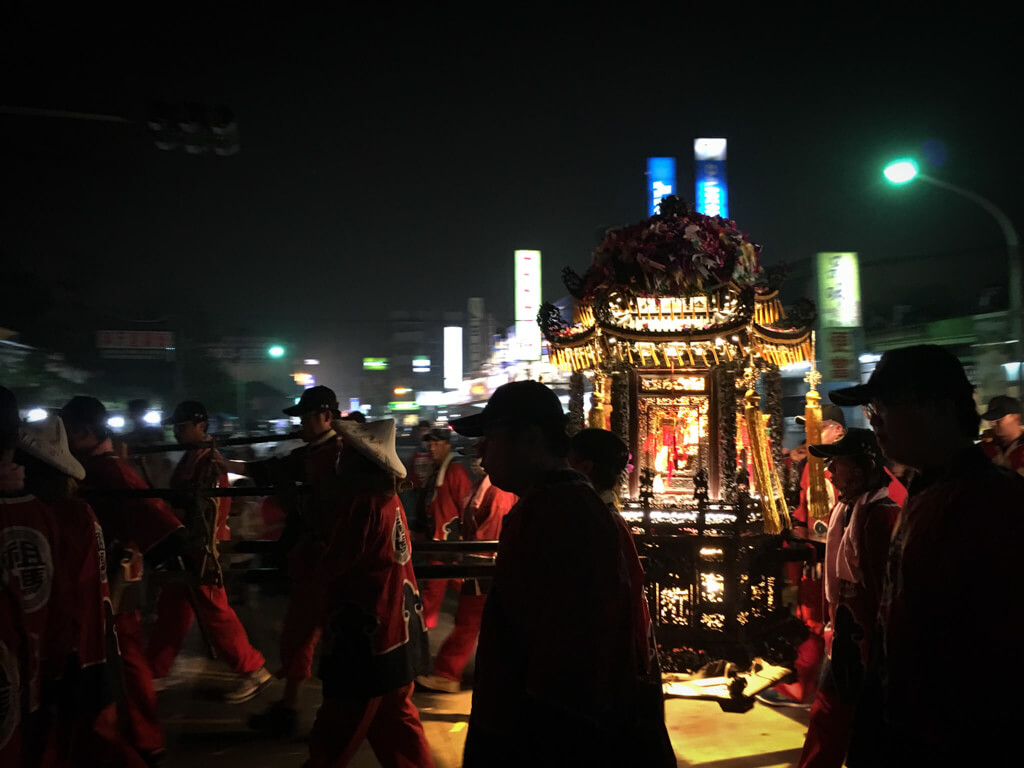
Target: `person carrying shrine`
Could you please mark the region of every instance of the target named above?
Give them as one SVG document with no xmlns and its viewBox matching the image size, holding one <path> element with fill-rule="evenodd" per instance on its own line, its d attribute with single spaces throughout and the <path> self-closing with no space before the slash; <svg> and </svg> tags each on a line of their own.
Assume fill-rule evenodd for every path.
<svg viewBox="0 0 1024 768">
<path fill-rule="evenodd" d="M 457 461 L 451 447 L 451 430 L 447 428 L 434 428 L 425 437 L 435 469 L 427 482 L 425 504 L 427 524 L 427 537 L 437 541 L 458 541 L 462 539 L 463 514 L 472 483 L 465 467 Z M 434 579 L 426 582 L 422 589 L 426 622 L 429 629 L 433 629 L 437 624 L 443 601 L 448 588 L 461 589 L 460 580 Z"/>
<path fill-rule="evenodd" d="M 851 766 L 927 765 L 931 766 L 1000 764 L 1017 748 L 1019 723 L 1024 719 L 1024 702 L 999 673 L 990 679 L 961 670 L 968 659 L 1013 660 L 1019 652 L 1024 592 L 1012 586 L 1020 583 L 1019 548 L 1024 535 L 1024 478 L 990 461 L 975 443 L 980 422 L 971 385 L 959 360 L 940 346 L 922 345 L 886 351 L 867 383 L 829 393 L 836 404 L 864 406 L 885 457 L 916 472 L 890 544 L 871 658 L 847 762 Z"/>
<path fill-rule="evenodd" d="M 157 498 L 133 498 L 117 495 L 120 491 L 148 490 L 148 485 L 128 463 L 116 455 L 107 429 L 107 410 L 99 400 L 85 396 L 76 396 L 65 405 L 60 414 L 66 428 L 71 451 L 84 467 L 83 493 L 92 506 L 103 530 L 109 567 L 114 623 L 121 660 L 123 691 L 118 710 L 122 729 L 129 742 L 150 764 L 160 762 L 165 749 L 164 733 L 159 719 L 151 669 L 145 655 L 140 610 L 143 565 L 154 568 L 179 558 L 191 562 L 192 547 L 185 530 L 169 505 Z"/>
<path fill-rule="evenodd" d="M 460 690 L 463 671 L 468 662 L 478 638 L 483 610 L 490 585 L 490 579 L 467 579 L 463 581 L 453 632 L 443 642 L 435 660 L 432 674 L 417 676 L 417 682 L 421 687 L 440 692 L 455 693 Z M 464 453 L 472 457 L 471 470 L 479 479 L 473 486 L 464 507 L 462 526 L 463 539 L 469 541 L 495 541 L 499 539 L 504 518 L 517 502 L 517 497 L 493 485 L 482 465 L 479 453 L 474 446 Z"/>
<path fill-rule="evenodd" d="M 816 697 L 810 709 L 808 731 L 799 764 L 800 768 L 841 768 L 845 760 L 855 713 L 863 681 L 880 598 L 890 537 L 901 507 L 889 498 L 890 477 L 873 431 L 852 427 L 834 444 L 809 446 L 811 454 L 825 460 L 838 495 L 829 520 L 825 558 L 825 591 L 831 631 L 826 632 L 826 659 Z"/>
<path fill-rule="evenodd" d="M 200 563 L 200 574 L 187 574 L 185 578 L 198 577 L 199 586 L 167 583 L 161 588 L 157 606 L 157 617 L 147 649 L 147 655 L 157 686 L 169 675 L 173 661 L 181 649 L 196 612 L 219 659 L 223 660 L 239 678 L 236 686 L 225 694 L 225 701 L 236 704 L 253 699 L 273 678 L 264 665 L 264 657 L 250 643 L 245 630 L 228 601 L 217 557 L 216 542 L 229 540 L 228 519 L 231 498 L 200 498 L 196 493 L 201 489 L 229 487 L 228 477 L 222 470 L 220 456 L 207 433 L 209 419 L 203 403 L 183 400 L 164 424 L 173 426 L 176 441 L 187 448 L 172 474 L 171 488 L 186 493 L 186 507 L 179 512 L 205 562 Z"/>
<path fill-rule="evenodd" d="M 325 585 L 326 613 L 324 647 L 319 672 L 323 685 L 323 702 L 310 735 L 307 768 L 331 768 L 348 764 L 363 741 L 367 739 L 381 765 L 431 768 L 433 761 L 416 708 L 411 699 L 415 677 L 427 668 L 429 653 L 423 608 L 411 560 L 411 545 L 406 515 L 397 495 L 397 483 L 407 472 L 395 450 L 395 422 L 389 419 L 369 423 L 335 422 L 342 439 L 335 482 L 338 499 L 338 520 L 323 556 L 319 575 Z"/>
<path fill-rule="evenodd" d="M 653 698 L 647 682 L 656 659 L 643 589 L 642 568 L 623 519 L 610 511 L 584 476 L 568 467 L 566 419 L 556 393 L 537 381 L 519 381 L 498 387 L 481 413 L 453 421 L 453 429 L 468 437 L 480 437 L 482 463 L 494 485 L 521 498 L 504 520 L 493 585 L 483 612 L 477 656 L 472 709 L 464 756 L 465 768 L 529 764 L 542 755 L 546 764 L 676 766 L 676 762 L 665 726 L 660 685 Z"/>
<path fill-rule="evenodd" d="M 341 443 L 331 422 L 340 417 L 336 394 L 327 386 L 316 386 L 305 390 L 297 404 L 283 410 L 286 415 L 300 418 L 300 435 L 305 444 L 287 455 L 254 462 L 227 461 L 225 469 L 254 478 L 258 486 L 281 486 L 281 498 L 287 517 L 279 544 L 286 559 L 291 588 L 280 640 L 280 668 L 276 674 L 286 682 L 282 697 L 265 711 L 250 718 L 249 728 L 276 736 L 292 735 L 297 726 L 299 692 L 303 683 L 311 677 L 314 652 L 322 634 L 326 596 L 321 571 L 323 557 L 342 512 L 336 493 L 335 471 Z M 286 488 L 298 483 L 308 488 L 309 493 L 288 495 Z"/>
<path fill-rule="evenodd" d="M 990 434 L 982 442 L 982 450 L 994 463 L 1024 476 L 1024 426 L 1021 422 L 1021 402 L 1016 398 L 1005 396 L 997 396 L 991 400 L 981 418 L 990 423 Z"/>
</svg>

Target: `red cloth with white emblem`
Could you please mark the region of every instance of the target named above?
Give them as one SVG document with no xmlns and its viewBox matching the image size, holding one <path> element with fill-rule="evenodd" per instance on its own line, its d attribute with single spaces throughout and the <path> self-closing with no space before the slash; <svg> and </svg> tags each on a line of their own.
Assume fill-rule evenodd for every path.
<svg viewBox="0 0 1024 768">
<path fill-rule="evenodd" d="M 406 515 L 397 495 L 349 492 L 344 499 L 343 511 L 330 546 L 322 562 L 320 575 L 327 587 L 327 622 L 325 646 L 320 671 L 325 696 L 354 698 L 379 696 L 407 685 L 428 667 L 429 653 L 421 600 L 411 559 L 411 546 Z"/>
<path fill-rule="evenodd" d="M 80 500 L 60 499 L 45 503 L 28 494 L 0 496 L 0 569 L 3 573 L 3 588 L 0 592 L 0 623 L 6 627 L 0 635 L 0 689 L 0 726 L 0 765 L 14 764 L 18 752 L 26 765 L 41 764 L 48 749 L 48 761 L 71 752 L 87 734 L 93 719 L 108 698 L 105 683 L 106 637 L 105 604 L 109 597 L 104 562 L 102 532 L 89 506 Z M 56 721 L 32 718 L 33 713 L 49 707 L 48 699 L 57 697 L 78 703 L 77 710 L 62 710 Z M 19 719 L 27 730 L 19 736 L 12 730 Z M 12 687 L 15 672 L 21 686 Z"/>
<path fill-rule="evenodd" d="M 462 515 L 472 484 L 469 474 L 465 467 L 450 456 L 441 466 L 434 487 L 427 489 L 431 496 L 428 507 L 428 512 L 433 522 L 433 539 L 441 541 L 453 541 L 462 539 Z"/>
</svg>

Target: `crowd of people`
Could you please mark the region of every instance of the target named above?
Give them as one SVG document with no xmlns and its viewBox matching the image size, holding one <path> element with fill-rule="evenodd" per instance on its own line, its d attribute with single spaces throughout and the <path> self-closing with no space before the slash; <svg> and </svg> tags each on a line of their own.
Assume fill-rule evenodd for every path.
<svg viewBox="0 0 1024 768">
<path fill-rule="evenodd" d="M 199 401 L 182 401 L 166 421 L 184 451 L 160 499 L 108 433 L 106 408 L 95 398 L 78 396 L 45 421 L 22 424 L 14 394 L 0 387 L 0 765 L 159 765 L 167 751 L 156 698 L 197 617 L 206 640 L 237 677 L 224 699 L 235 704 L 253 699 L 277 677 L 283 681 L 282 696 L 248 723 L 257 732 L 283 737 L 296 731 L 299 690 L 311 676 L 318 643 L 323 697 L 310 738 L 307 766 L 345 766 L 365 740 L 384 766 L 431 766 L 433 758 L 412 696 L 414 685 L 442 694 L 460 691 L 465 667 L 477 651 L 464 765 L 572 764 L 673 766 L 677 763 L 665 725 L 658 647 L 646 597 L 644 572 L 616 494 L 630 458 L 625 443 L 606 430 L 586 429 L 570 437 L 559 397 L 543 384 L 524 380 L 499 387 L 482 411 L 443 427 L 421 424 L 422 449 L 404 463 L 396 451 L 395 422 L 342 414 L 331 389 L 313 386 L 285 413 L 300 420 L 303 445 L 287 455 L 258 461 L 227 460 L 210 441 L 207 411 Z M 1010 678 L 1000 678 L 1017 649 L 1024 610 L 1013 551 L 1024 520 L 1024 430 L 1019 399 L 1000 395 L 979 416 L 970 384 L 958 359 L 936 346 L 888 351 L 866 384 L 832 392 L 822 412 L 822 441 L 804 448 L 825 462 L 833 506 L 818 535 L 807 513 L 805 475 L 793 506 L 798 529 L 789 546 L 819 538 L 824 551 L 819 570 L 791 573 L 808 633 L 792 679 L 769 695 L 811 705 L 801 766 L 973 764 L 981 751 L 1006 748 L 1023 710 Z M 227 485 L 229 472 L 252 478 L 256 485 L 306 489 L 280 498 L 287 520 L 279 540 L 291 589 L 274 669 L 252 643 L 227 597 L 217 544 L 228 537 L 229 502 L 200 492 Z M 410 555 L 420 541 L 498 541 L 493 578 L 417 581 Z M 457 593 L 454 627 L 431 664 L 428 640 L 450 589 Z M 142 631 L 143 574 L 163 571 L 152 632 Z M 842 407 L 863 406 L 873 429 L 848 428 Z M 400 496 L 410 488 L 415 509 L 410 522 Z M 454 450 L 452 432 L 471 438 L 471 448 Z"/>
</svg>

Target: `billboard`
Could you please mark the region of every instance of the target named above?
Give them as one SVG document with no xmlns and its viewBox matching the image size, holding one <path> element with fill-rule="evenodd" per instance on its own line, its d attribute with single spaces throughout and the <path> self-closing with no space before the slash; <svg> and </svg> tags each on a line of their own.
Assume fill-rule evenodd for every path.
<svg viewBox="0 0 1024 768">
<path fill-rule="evenodd" d="M 822 252 L 817 255 L 819 297 L 818 308 L 821 327 L 857 328 L 862 325 L 858 257 L 857 252 Z"/>
<path fill-rule="evenodd" d="M 541 356 L 541 333 L 537 321 L 541 297 L 541 252 L 536 250 L 515 250 L 515 313 L 516 335 L 518 351 L 516 357 L 520 360 L 528 361 L 539 360 Z"/>
<path fill-rule="evenodd" d="M 388 370 L 388 358 L 367 357 L 363 359 L 363 370 Z"/>
<path fill-rule="evenodd" d="M 728 219 L 728 197 L 726 177 L 726 162 L 727 140 L 723 138 L 699 138 L 694 141 L 694 155 L 696 166 L 696 207 L 698 212 L 710 216 L 720 216 Z"/>
<path fill-rule="evenodd" d="M 646 179 L 647 183 L 647 215 L 652 216 L 659 212 L 661 200 L 665 197 L 676 193 L 676 162 L 674 157 L 649 157 L 647 161 Z"/>
<path fill-rule="evenodd" d="M 818 345 L 822 374 L 829 381 L 860 381 L 859 349 L 861 344 L 861 327 L 862 323 L 858 257 L 857 252 L 823 252 L 817 254 L 819 327 Z"/>
<path fill-rule="evenodd" d="M 443 331 L 444 348 L 443 375 L 445 389 L 456 389 L 460 387 L 463 376 L 463 328 L 458 326 L 446 326 Z"/>
<path fill-rule="evenodd" d="M 109 359 L 147 359 L 172 360 L 175 347 L 174 333 L 170 331 L 106 330 L 98 330 L 97 334 L 96 345 L 102 357 Z"/>
</svg>

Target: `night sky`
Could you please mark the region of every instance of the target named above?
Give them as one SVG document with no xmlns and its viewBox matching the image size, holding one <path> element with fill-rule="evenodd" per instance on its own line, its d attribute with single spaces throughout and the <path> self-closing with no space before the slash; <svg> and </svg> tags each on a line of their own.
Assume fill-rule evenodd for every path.
<svg viewBox="0 0 1024 768">
<path fill-rule="evenodd" d="M 315 323 L 377 317 L 389 309 L 464 309 L 467 296 L 481 295 L 501 322 L 512 320 L 512 250 L 531 247 L 543 250 L 545 299 L 564 296 L 559 273 L 566 264 L 582 271 L 602 231 L 644 217 L 644 157 L 676 155 L 681 189 L 692 199 L 692 140 L 700 135 L 729 138 L 730 216 L 762 246 L 766 262 L 799 261 L 820 250 L 858 250 L 866 262 L 865 291 L 919 293 L 929 279 L 955 291 L 949 263 L 980 284 L 1005 280 L 1000 232 L 983 211 L 951 194 L 917 184 L 895 191 L 881 180 L 880 167 L 893 155 L 917 153 L 930 173 L 987 195 L 1024 228 L 1020 141 L 1021 47 L 998 20 L 923 23 L 921 18 L 751 23 L 736 15 L 622 17 L 607 11 L 582 17 L 502 16 L 487 6 L 488 19 L 404 13 L 399 5 L 373 18 L 289 13 L 259 20 L 193 8 L 163 6 L 164 20 L 8 22 L 2 32 L 3 104 L 140 116 L 151 100 L 226 104 L 236 110 L 243 150 L 232 158 L 156 150 L 142 126 L 0 116 L 3 256 L 52 279 L 64 278 L 92 302 L 115 305 L 126 314 L 162 314 L 185 302 L 202 305 L 223 328 L 299 334 Z M 893 286 L 885 265 L 908 259 L 921 267 L 922 282 Z M 941 276 L 930 266 L 930 254 L 947 254 Z"/>
</svg>

